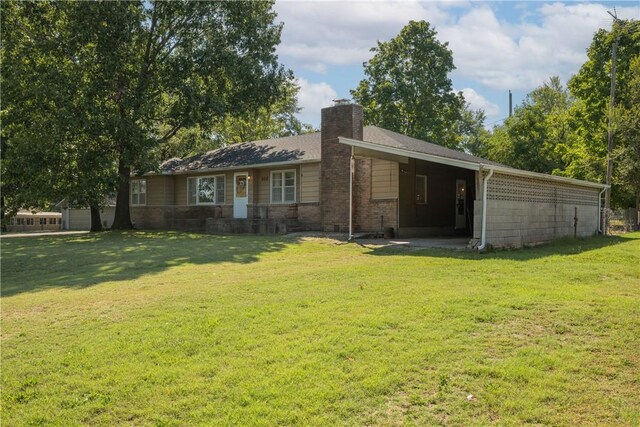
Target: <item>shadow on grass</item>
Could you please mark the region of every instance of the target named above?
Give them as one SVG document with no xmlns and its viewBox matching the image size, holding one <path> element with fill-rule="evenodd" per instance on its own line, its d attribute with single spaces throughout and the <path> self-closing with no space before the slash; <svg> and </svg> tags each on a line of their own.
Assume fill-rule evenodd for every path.
<svg viewBox="0 0 640 427">
<path fill-rule="evenodd" d="M 640 241 L 640 232 L 611 236 L 599 236 L 587 238 L 561 238 L 550 243 L 534 247 L 528 247 L 520 249 L 514 249 L 492 250 L 481 253 L 469 250 L 462 250 L 407 247 L 382 247 L 373 249 L 367 254 L 375 256 L 405 255 L 423 257 L 435 257 L 470 260 L 498 259 L 502 260 L 525 261 L 553 256 L 563 256 L 574 255 L 634 241 Z"/>
<path fill-rule="evenodd" d="M 156 273 L 170 267 L 184 264 L 233 263 L 251 263 L 257 261 L 261 254 L 282 250 L 287 244 L 296 243 L 295 239 L 283 239 L 279 236 L 261 236 L 249 235 L 221 236 L 167 231 L 157 232 L 140 232 L 114 232 L 94 233 L 77 236 L 45 236 L 2 240 L 2 277 L 1 292 L 4 297 L 52 287 L 83 288 L 104 282 L 135 279 L 143 275 Z"/>
</svg>

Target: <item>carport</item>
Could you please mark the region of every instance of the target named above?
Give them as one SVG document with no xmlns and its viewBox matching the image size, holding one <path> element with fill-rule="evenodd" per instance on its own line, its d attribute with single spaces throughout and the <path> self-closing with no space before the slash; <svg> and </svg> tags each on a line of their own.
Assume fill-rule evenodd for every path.
<svg viewBox="0 0 640 427">
<path fill-rule="evenodd" d="M 351 146 L 350 219 L 353 219 L 354 199 L 358 204 L 357 209 L 364 211 L 368 210 L 367 202 L 372 204 L 376 201 L 353 191 L 362 191 L 363 174 L 367 174 L 366 159 L 383 159 L 389 162 L 388 169 L 397 170 L 397 190 L 395 194 L 396 217 L 395 221 L 396 237 L 467 237 L 471 247 L 483 249 L 488 245 L 499 247 L 518 247 L 540 243 L 564 236 L 590 236 L 599 232 L 601 221 L 601 197 L 607 185 L 515 169 L 481 158 L 385 130 L 372 134 L 376 142 L 340 137 L 339 143 Z M 369 166 L 372 182 L 376 176 L 373 166 Z M 350 237 L 355 229 L 350 221 Z"/>
<path fill-rule="evenodd" d="M 340 137 L 339 142 L 352 146 L 352 158 L 357 159 L 368 158 L 381 159 L 393 162 L 398 174 L 396 235 L 399 239 L 434 237 L 443 238 L 447 237 L 456 238 L 466 237 L 468 242 L 474 235 L 474 224 L 475 200 L 478 193 L 479 172 L 482 166 L 474 157 L 464 153 L 436 146 L 441 151 L 440 155 L 412 150 L 402 147 L 396 147 Z M 418 141 L 423 149 L 433 149 L 433 145 Z M 352 162 L 352 176 L 355 172 L 356 162 Z M 449 157 L 442 156 L 449 153 Z"/>
</svg>

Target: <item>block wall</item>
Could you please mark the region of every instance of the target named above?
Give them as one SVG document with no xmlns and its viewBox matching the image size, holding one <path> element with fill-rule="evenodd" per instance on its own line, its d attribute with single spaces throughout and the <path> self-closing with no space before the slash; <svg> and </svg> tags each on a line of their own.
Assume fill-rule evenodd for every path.
<svg viewBox="0 0 640 427">
<path fill-rule="evenodd" d="M 495 247 L 519 247 L 547 242 L 556 238 L 574 235 L 574 218 L 577 218 L 576 235 L 580 237 L 591 236 L 598 232 L 599 212 L 598 199 L 599 189 L 539 179 L 494 174 L 488 184 L 487 227 L 487 242 Z M 480 238 L 482 210 L 482 200 L 475 203 L 475 238 Z"/>
</svg>

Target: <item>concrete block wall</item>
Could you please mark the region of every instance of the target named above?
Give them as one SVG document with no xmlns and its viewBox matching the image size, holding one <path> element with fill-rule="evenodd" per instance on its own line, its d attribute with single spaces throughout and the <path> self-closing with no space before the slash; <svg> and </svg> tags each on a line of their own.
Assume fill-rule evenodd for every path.
<svg viewBox="0 0 640 427">
<path fill-rule="evenodd" d="M 519 247 L 547 242 L 557 238 L 574 235 L 574 219 L 577 210 L 577 219 L 576 236 L 585 237 L 594 235 L 598 230 L 599 215 L 598 198 L 599 190 L 591 188 L 550 181 L 500 175 L 500 181 L 493 187 L 490 179 L 487 205 L 486 236 L 487 243 L 495 247 Z M 476 200 L 474 204 L 474 239 L 481 239 L 482 200 Z M 503 190 L 511 183 L 509 193 Z"/>
</svg>

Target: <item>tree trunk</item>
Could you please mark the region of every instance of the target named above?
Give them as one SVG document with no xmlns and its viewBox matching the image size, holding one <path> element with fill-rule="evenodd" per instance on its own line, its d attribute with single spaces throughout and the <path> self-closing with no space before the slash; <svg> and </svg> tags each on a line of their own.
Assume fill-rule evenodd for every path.
<svg viewBox="0 0 640 427">
<path fill-rule="evenodd" d="M 100 213 L 100 210 L 98 206 L 93 206 L 92 204 L 90 207 L 91 219 L 91 232 L 99 232 L 103 230 Z"/>
<path fill-rule="evenodd" d="M 129 230 L 133 229 L 133 225 L 131 221 L 129 206 L 130 202 L 130 167 L 125 164 L 124 157 L 122 154 L 119 159 L 118 172 L 119 177 L 118 182 L 118 189 L 116 201 L 116 206 L 114 219 L 112 227 L 113 230 Z"/>
<path fill-rule="evenodd" d="M 4 196 L 0 194 L 0 228 L 2 232 L 6 232 L 7 230 L 5 219 L 5 217 Z"/>
</svg>

